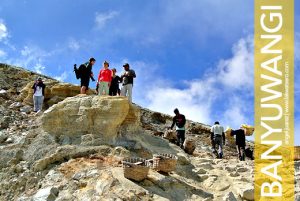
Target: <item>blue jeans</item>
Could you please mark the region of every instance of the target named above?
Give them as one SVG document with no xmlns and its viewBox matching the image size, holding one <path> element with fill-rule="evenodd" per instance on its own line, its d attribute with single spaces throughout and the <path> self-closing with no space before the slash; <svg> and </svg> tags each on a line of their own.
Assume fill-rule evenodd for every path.
<svg viewBox="0 0 300 201">
<path fill-rule="evenodd" d="M 44 100 L 44 96 L 33 96 L 34 107 L 34 111 L 37 112 L 41 110 L 42 110 L 43 100 Z"/>
</svg>

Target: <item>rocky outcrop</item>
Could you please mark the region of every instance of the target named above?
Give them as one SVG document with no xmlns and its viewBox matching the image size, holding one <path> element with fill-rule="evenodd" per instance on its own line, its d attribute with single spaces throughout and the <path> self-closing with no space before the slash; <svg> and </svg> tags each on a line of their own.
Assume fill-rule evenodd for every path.
<svg viewBox="0 0 300 201">
<path fill-rule="evenodd" d="M 44 130 L 50 134 L 58 136 L 68 136 L 72 137 L 81 136 L 88 134 L 92 134 L 96 138 L 102 138 L 107 141 L 114 141 L 122 126 L 130 123 L 130 127 L 126 127 L 133 133 L 138 127 L 139 114 L 137 110 L 134 110 L 134 106 L 130 104 L 126 98 L 122 97 L 113 97 L 87 96 L 86 95 L 68 98 L 45 111 L 42 120 L 42 126 Z"/>
</svg>

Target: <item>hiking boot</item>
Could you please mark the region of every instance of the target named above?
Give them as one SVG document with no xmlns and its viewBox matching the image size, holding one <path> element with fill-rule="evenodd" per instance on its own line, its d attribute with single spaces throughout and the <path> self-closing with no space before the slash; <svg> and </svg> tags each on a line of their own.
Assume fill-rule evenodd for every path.
<svg viewBox="0 0 300 201">
<path fill-rule="evenodd" d="M 223 158 L 223 154 L 221 153 L 219 153 L 218 156 L 219 159 L 222 159 Z"/>
</svg>

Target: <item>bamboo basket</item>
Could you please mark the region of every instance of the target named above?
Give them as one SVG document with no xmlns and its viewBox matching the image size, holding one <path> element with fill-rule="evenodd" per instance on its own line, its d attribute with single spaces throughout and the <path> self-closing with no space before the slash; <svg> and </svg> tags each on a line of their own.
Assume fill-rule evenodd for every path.
<svg viewBox="0 0 300 201">
<path fill-rule="evenodd" d="M 163 138 L 168 140 L 171 141 L 177 140 L 177 136 L 175 132 L 172 130 L 166 130 L 163 136 Z"/>
<path fill-rule="evenodd" d="M 122 164 L 124 172 L 124 177 L 128 179 L 131 179 L 135 181 L 141 181 L 147 178 L 148 173 L 150 168 L 150 164 L 147 160 L 140 158 L 127 158 L 122 161 Z"/>
<path fill-rule="evenodd" d="M 231 145 L 235 145 L 235 140 L 234 136 L 231 136 L 232 129 L 229 127 L 225 130 L 225 135 L 226 139 L 229 143 Z"/>
<path fill-rule="evenodd" d="M 248 125 L 244 124 L 242 124 L 241 127 L 242 128 L 246 130 L 245 135 L 248 136 L 252 136 L 254 132 L 254 130 L 255 130 L 253 126 Z"/>
<path fill-rule="evenodd" d="M 189 154 L 191 154 L 189 155 L 193 154 L 194 150 L 196 149 L 196 145 L 194 140 L 190 139 L 185 139 L 183 146 L 184 147 L 184 151 Z"/>
<path fill-rule="evenodd" d="M 176 168 L 177 161 L 177 157 L 175 155 L 169 154 L 155 154 L 153 157 L 153 168 L 154 170 L 163 172 L 167 173 L 175 170 Z"/>
</svg>

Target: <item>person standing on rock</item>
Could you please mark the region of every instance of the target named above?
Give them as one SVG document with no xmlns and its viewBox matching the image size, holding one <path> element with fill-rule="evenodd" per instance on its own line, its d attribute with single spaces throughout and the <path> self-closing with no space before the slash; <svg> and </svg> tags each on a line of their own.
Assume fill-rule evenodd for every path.
<svg viewBox="0 0 300 201">
<path fill-rule="evenodd" d="M 104 61 L 103 66 L 104 67 L 100 70 L 97 83 L 98 87 L 98 94 L 99 96 L 104 95 L 109 95 L 109 89 L 111 84 L 112 78 L 112 72 L 109 68 L 109 63 L 106 61 Z"/>
<path fill-rule="evenodd" d="M 136 79 L 136 75 L 134 70 L 130 69 L 130 67 L 128 63 L 126 63 L 123 65 L 125 72 L 121 75 L 122 83 L 121 96 L 128 96 L 128 99 L 131 103 L 132 101 L 132 97 L 133 81 L 135 77 Z"/>
<path fill-rule="evenodd" d="M 117 74 L 116 76 L 116 72 L 117 72 L 115 68 L 113 68 L 112 71 L 112 79 L 111 84 L 109 90 L 109 95 L 111 96 L 115 96 L 120 95 L 120 90 L 119 85 L 122 81 L 120 77 Z"/>
<path fill-rule="evenodd" d="M 42 110 L 42 107 L 44 99 L 45 89 L 46 85 L 43 83 L 42 78 L 38 78 L 35 82 L 33 86 L 32 87 L 33 91 L 34 90 L 33 98 L 34 106 L 34 112 L 38 112 Z"/>
<path fill-rule="evenodd" d="M 246 131 L 244 127 L 243 129 L 241 126 L 241 128 L 237 130 L 233 130 L 231 133 L 231 136 L 234 136 L 235 134 L 236 144 L 236 148 L 238 155 L 240 161 L 245 161 L 245 153 L 246 139 L 245 135 Z"/>
<path fill-rule="evenodd" d="M 77 77 L 81 79 L 81 88 L 80 93 L 82 94 L 86 94 L 88 89 L 89 89 L 89 82 L 91 78 L 93 82 L 94 81 L 96 80 L 93 77 L 93 75 L 92 68 L 96 61 L 94 58 L 90 58 L 89 62 L 83 63 L 85 64 L 81 64 L 78 70 L 75 70 L 79 72 L 76 74 L 80 75 Z M 75 67 L 76 69 L 76 66 Z"/>
<path fill-rule="evenodd" d="M 223 126 L 220 125 L 218 121 L 216 121 L 214 125 L 211 128 L 211 133 L 213 136 L 213 146 L 214 152 L 217 152 L 218 154 L 218 158 L 223 158 L 223 143 L 225 146 L 225 137 L 224 130 Z M 218 152 L 216 149 L 216 144 L 218 147 Z"/>
<path fill-rule="evenodd" d="M 177 145 L 181 147 L 183 150 L 183 144 L 185 140 L 185 129 L 186 119 L 184 115 L 180 114 L 179 110 L 177 108 L 174 110 L 175 116 L 173 118 L 173 122 L 170 128 L 172 130 L 174 126 L 175 125 L 176 125 L 177 141 Z"/>
</svg>

